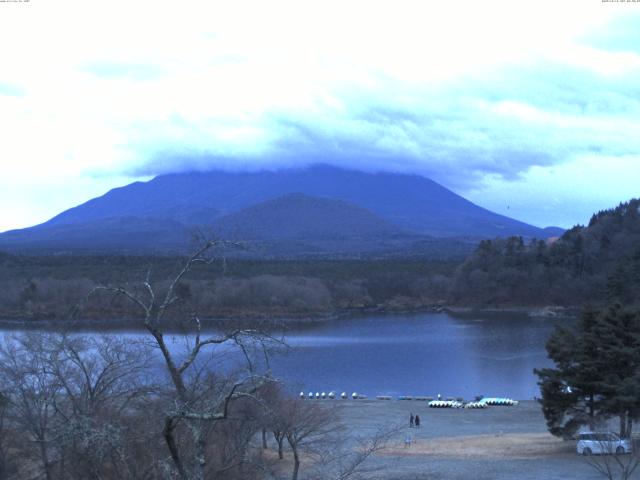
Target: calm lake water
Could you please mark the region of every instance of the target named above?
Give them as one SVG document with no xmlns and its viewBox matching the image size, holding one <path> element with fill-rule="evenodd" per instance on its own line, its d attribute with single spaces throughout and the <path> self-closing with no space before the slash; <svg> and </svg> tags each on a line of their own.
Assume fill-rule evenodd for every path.
<svg viewBox="0 0 640 480">
<path fill-rule="evenodd" d="M 395 316 L 387 316 L 335 321 L 304 332 L 291 333 L 287 338 L 291 348 L 288 354 L 274 358 L 273 369 L 276 375 L 300 386 L 299 390 L 327 392 L 331 390 L 363 393 L 369 396 L 386 395 L 463 396 L 468 399 L 476 395 L 503 396 L 519 399 L 531 399 L 539 393 L 533 369 L 552 365 L 546 356 L 544 345 L 556 322 L 514 315 L 455 317 L 444 313 Z"/>
<path fill-rule="evenodd" d="M 337 320 L 315 324 L 300 330 L 288 331 L 286 338 L 289 348 L 272 356 L 271 364 L 274 374 L 285 381 L 293 391 L 356 392 L 370 396 L 387 395 L 462 396 L 469 400 L 476 395 L 503 396 L 519 399 L 531 399 L 539 394 L 533 369 L 552 365 L 546 357 L 544 345 L 555 324 L 564 320 L 537 319 L 515 314 L 487 315 L 456 317 L 442 312 L 410 315 L 389 315 Z M 141 333 L 119 333 L 133 339 L 142 337 Z"/>
</svg>

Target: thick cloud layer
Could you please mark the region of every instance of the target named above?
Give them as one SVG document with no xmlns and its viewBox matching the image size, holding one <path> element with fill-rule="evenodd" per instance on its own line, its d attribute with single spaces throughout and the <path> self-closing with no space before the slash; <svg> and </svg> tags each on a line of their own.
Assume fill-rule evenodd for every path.
<svg viewBox="0 0 640 480">
<path fill-rule="evenodd" d="M 333 90 L 331 100 L 316 99 L 312 109 L 271 109 L 242 128 L 255 130 L 261 148 L 246 151 L 232 143 L 218 142 L 195 152 L 180 146 L 155 152 L 149 161 L 135 166 L 133 172 L 151 175 L 178 169 L 205 169 L 215 165 L 227 168 L 251 168 L 296 165 L 321 161 L 355 168 L 416 171 L 462 191 L 491 174 L 509 180 L 518 179 L 533 167 L 550 167 L 597 155 L 604 158 L 633 156 L 640 152 L 640 85 L 632 80 L 640 74 L 640 59 L 632 55 L 620 73 L 614 75 L 583 67 L 542 62 L 524 66 L 503 67 L 482 76 L 470 76 L 439 86 L 417 86 L 395 81 L 378 79 L 374 86 Z M 188 137 L 193 124 L 179 120 L 169 129 Z"/>
<path fill-rule="evenodd" d="M 0 128 L 4 136 L 0 149 L 4 176 L 0 177 L 0 202 L 16 204 L 0 223 L 0 229 L 31 224 L 121 183 L 173 171 L 216 168 L 239 169 L 275 168 L 321 162 L 370 170 L 410 171 L 426 175 L 492 209 L 539 224 L 582 222 L 593 211 L 637 193 L 625 180 L 640 173 L 640 55 L 638 37 L 640 14 L 637 6 L 579 1 L 526 3 L 491 0 L 425 7 L 424 2 L 401 1 L 385 5 L 368 2 L 324 3 L 312 7 L 302 2 L 240 3 L 228 6 L 197 2 L 173 7 L 141 2 L 99 7 L 80 2 L 66 5 L 34 4 L 13 8 L 0 18 L 0 41 L 17 47 L 0 52 Z M 604 172 L 611 185 L 598 183 Z"/>
</svg>

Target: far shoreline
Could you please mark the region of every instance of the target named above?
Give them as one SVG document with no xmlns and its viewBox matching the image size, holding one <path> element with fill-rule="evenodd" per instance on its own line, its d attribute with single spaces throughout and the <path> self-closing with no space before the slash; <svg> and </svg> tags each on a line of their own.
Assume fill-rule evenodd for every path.
<svg viewBox="0 0 640 480">
<path fill-rule="evenodd" d="M 216 317 L 201 317 L 204 328 L 223 328 L 230 327 L 275 329 L 280 328 L 288 329 L 306 327 L 346 319 L 356 319 L 374 316 L 390 317 L 426 314 L 445 314 L 462 319 L 485 315 L 493 316 L 497 318 L 515 315 L 529 318 L 533 321 L 546 321 L 577 318 L 582 308 L 575 306 L 454 306 L 433 305 L 424 308 L 406 309 L 367 308 L 361 309 L 348 309 L 331 312 L 308 312 L 296 314 L 274 313 L 263 315 L 254 314 L 228 315 Z M 0 329 L 9 330 L 27 330 L 80 331 L 89 329 L 106 330 L 144 330 L 141 318 L 130 317 L 115 319 L 72 319 L 38 318 L 23 316 L 0 316 Z M 185 328 L 183 321 L 178 318 L 167 318 L 167 326 L 170 331 L 179 331 Z"/>
</svg>

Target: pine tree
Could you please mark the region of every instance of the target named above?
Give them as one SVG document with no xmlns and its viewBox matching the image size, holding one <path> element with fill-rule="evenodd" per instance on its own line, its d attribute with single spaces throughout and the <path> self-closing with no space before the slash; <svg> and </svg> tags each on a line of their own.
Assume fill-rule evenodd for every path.
<svg viewBox="0 0 640 480">
<path fill-rule="evenodd" d="M 539 383 L 542 395 L 541 402 L 549 431 L 554 435 L 566 438 L 573 436 L 581 426 L 587 425 L 593 428 L 602 415 L 601 408 L 602 397 L 599 393 L 599 386 L 602 379 L 597 360 L 597 341 L 594 331 L 597 321 L 597 313 L 586 309 L 575 328 L 557 327 L 545 346 L 549 357 L 556 364 L 556 368 L 538 369 L 534 370 L 540 379 Z"/>
<path fill-rule="evenodd" d="M 603 394 L 603 409 L 611 416 L 618 416 L 620 420 L 620 435 L 626 437 L 630 435 L 633 420 L 637 419 L 640 413 L 640 314 L 636 311 L 625 309 L 617 304 L 604 311 L 599 317 L 595 332 L 599 342 L 598 360 L 602 378 L 599 382 L 598 389 Z"/>
<path fill-rule="evenodd" d="M 600 421 L 615 417 L 620 418 L 620 434 L 625 437 L 630 434 L 633 421 L 640 418 L 640 312 L 626 309 L 617 304 L 601 312 L 586 310 L 574 328 L 560 327 L 552 334 L 546 346 L 549 357 L 555 362 L 555 368 L 534 370 L 538 376 L 542 396 L 540 400 L 549 430 L 554 435 L 569 438 L 582 426 L 595 427 Z"/>
</svg>

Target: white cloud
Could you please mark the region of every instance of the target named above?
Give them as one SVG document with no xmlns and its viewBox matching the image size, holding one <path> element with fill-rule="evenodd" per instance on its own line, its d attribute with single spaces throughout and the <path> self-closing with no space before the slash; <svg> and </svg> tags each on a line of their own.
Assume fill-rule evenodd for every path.
<svg viewBox="0 0 640 480">
<path fill-rule="evenodd" d="M 618 35 L 614 48 L 604 42 L 611 25 L 632 12 L 630 5 L 577 1 L 510 2 L 511 1 L 428 3 L 415 1 L 381 2 L 119 2 L 35 2 L 0 5 L 0 42 L 11 47 L 0 51 L 0 153 L 3 174 L 0 178 L 0 202 L 6 206 L 19 197 L 20 207 L 3 207 L 0 229 L 30 225 L 135 176 L 186 167 L 274 165 L 317 160 L 425 173 L 464 193 L 480 184 L 508 187 L 533 178 L 529 172 L 573 162 L 588 155 L 603 169 L 610 158 L 633 155 L 640 148 L 640 88 L 635 80 L 640 72 L 640 54 L 620 47 L 625 41 Z M 49 192 L 46 199 L 34 192 Z"/>
<path fill-rule="evenodd" d="M 499 213 L 517 218 L 526 218 L 533 224 L 543 227 L 553 224 L 568 228 L 577 224 L 588 224 L 591 215 L 597 211 L 613 207 L 622 201 L 639 196 L 637 179 L 640 178 L 640 154 L 616 157 L 607 157 L 587 155 L 575 159 L 570 162 L 555 166 L 532 168 L 518 180 L 507 182 L 495 177 L 487 177 L 482 184 L 467 193 L 469 199 Z"/>
</svg>

